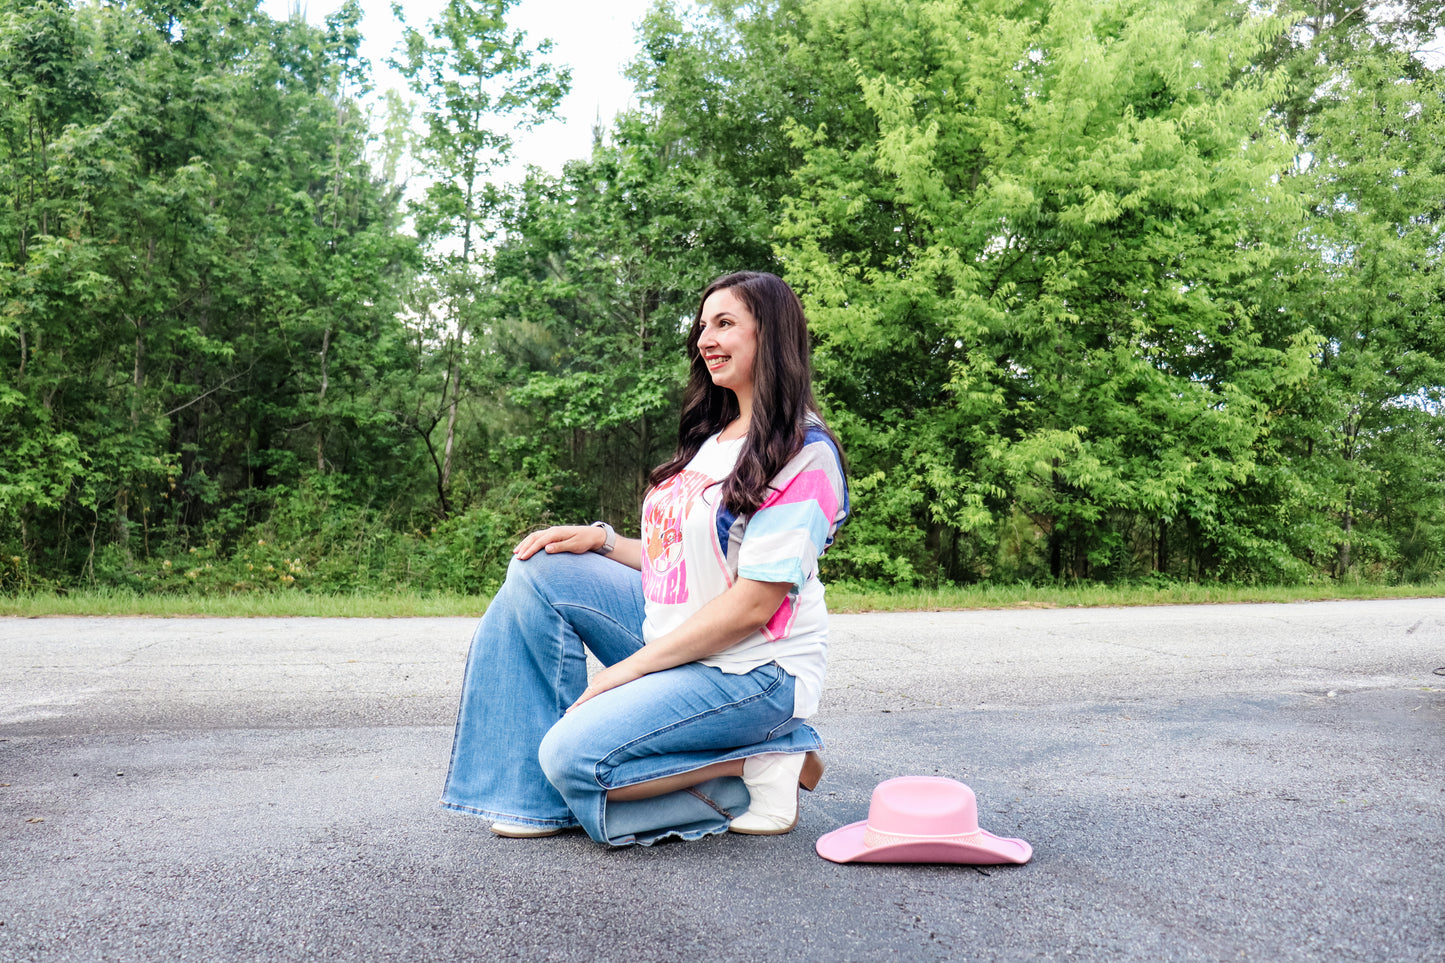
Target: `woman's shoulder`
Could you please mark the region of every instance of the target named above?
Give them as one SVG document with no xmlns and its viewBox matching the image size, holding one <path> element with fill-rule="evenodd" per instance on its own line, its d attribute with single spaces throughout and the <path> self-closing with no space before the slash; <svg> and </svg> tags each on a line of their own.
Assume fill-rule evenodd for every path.
<svg viewBox="0 0 1445 963">
<path fill-rule="evenodd" d="M 850 512 L 848 487 L 842 457 L 835 440 L 825 426 L 820 421 L 807 426 L 802 447 L 774 477 L 769 486 L 770 491 L 760 507 L 760 511 L 776 507 L 786 507 L 789 517 L 795 519 L 797 507 L 803 503 L 814 503 L 821 513 L 820 517 L 831 532 Z M 819 540 L 815 543 L 826 547 L 826 542 Z"/>
<path fill-rule="evenodd" d="M 819 416 L 810 413 L 804 422 L 804 428 L 802 446 L 793 460 L 804 459 L 809 461 L 822 460 L 833 460 L 842 472 L 842 453 L 835 438 Z"/>
<path fill-rule="evenodd" d="M 803 449 L 805 449 L 811 445 L 822 443 L 837 451 L 837 445 L 830 432 L 822 421 L 817 419 L 808 419 L 804 425 Z"/>
<path fill-rule="evenodd" d="M 772 480 L 770 487 L 776 491 L 787 486 L 795 479 L 802 475 L 820 472 L 828 478 L 831 486 L 841 492 L 846 491 L 845 471 L 841 451 L 831 433 L 820 419 L 813 419 L 806 423 L 801 447 Z"/>
</svg>

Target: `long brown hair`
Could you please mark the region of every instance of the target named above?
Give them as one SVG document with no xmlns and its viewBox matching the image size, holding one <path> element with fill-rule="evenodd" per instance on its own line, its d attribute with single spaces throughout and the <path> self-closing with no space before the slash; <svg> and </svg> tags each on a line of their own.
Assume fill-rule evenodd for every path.
<svg viewBox="0 0 1445 963">
<path fill-rule="evenodd" d="M 650 472 L 649 483 L 655 486 L 682 471 L 710 436 L 720 431 L 740 414 L 735 392 L 714 384 L 698 347 L 702 326 L 703 305 L 714 292 L 730 288 L 745 304 L 757 322 L 757 344 L 752 371 L 753 403 L 746 439 L 733 471 L 722 484 L 723 504 L 738 514 L 753 514 L 767 496 L 769 482 L 802 447 L 808 420 L 822 426 L 813 396 L 809 338 L 802 304 L 791 288 L 775 274 L 744 271 L 717 278 L 704 291 L 686 344 L 691 369 L 684 395 L 676 452 L 671 459 Z"/>
</svg>

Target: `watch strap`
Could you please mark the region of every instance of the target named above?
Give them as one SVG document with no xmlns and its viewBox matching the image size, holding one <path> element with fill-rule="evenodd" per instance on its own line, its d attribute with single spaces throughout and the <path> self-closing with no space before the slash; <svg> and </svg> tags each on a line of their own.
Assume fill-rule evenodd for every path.
<svg viewBox="0 0 1445 963">
<path fill-rule="evenodd" d="M 592 527 L 598 527 L 604 530 L 605 534 L 605 542 L 600 548 L 592 550 L 598 554 L 605 556 L 611 555 L 615 548 L 617 537 L 616 532 L 610 524 L 600 520 L 592 523 Z"/>
</svg>

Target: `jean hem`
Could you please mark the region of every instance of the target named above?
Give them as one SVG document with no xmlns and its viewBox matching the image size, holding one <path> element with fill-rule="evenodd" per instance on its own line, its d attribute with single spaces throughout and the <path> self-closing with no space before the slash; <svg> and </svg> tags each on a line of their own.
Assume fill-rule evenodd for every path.
<svg viewBox="0 0 1445 963">
<path fill-rule="evenodd" d="M 728 832 L 727 824 L 719 827 L 711 828 L 686 830 L 670 829 L 660 831 L 657 835 L 643 839 L 639 839 L 634 836 L 624 841 L 618 842 L 610 840 L 606 841 L 608 845 L 618 848 L 635 845 L 647 847 L 674 837 L 684 841 L 691 841 L 710 835 L 722 835 Z"/>
<path fill-rule="evenodd" d="M 635 785 L 694 771 L 716 763 L 748 758 L 752 756 L 774 753 L 792 754 L 823 751 L 825 746 L 821 738 L 814 738 L 815 745 L 783 749 L 759 749 L 758 745 L 743 747 L 720 754 L 714 759 L 702 765 L 688 765 L 675 769 L 664 769 L 647 776 L 616 784 L 605 784 L 599 778 L 597 782 L 603 792 L 625 788 Z"/>
<path fill-rule="evenodd" d="M 495 821 L 502 821 L 537 827 L 565 829 L 581 825 L 574 819 L 554 819 L 530 817 L 505 812 L 480 809 L 442 800 L 438 803 L 442 808 Z"/>
</svg>

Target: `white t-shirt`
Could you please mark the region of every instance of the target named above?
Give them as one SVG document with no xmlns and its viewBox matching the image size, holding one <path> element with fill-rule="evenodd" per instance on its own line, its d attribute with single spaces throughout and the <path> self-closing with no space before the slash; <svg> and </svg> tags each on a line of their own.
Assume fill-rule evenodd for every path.
<svg viewBox="0 0 1445 963">
<path fill-rule="evenodd" d="M 826 666 L 827 618 L 823 587 L 817 577 L 817 560 L 848 513 L 848 495 L 839 453 L 822 427 L 809 425 L 802 450 L 770 482 L 771 492 L 752 516 L 737 516 L 722 504 L 721 488 L 740 455 L 744 439 L 722 442 L 715 436 L 709 438 L 685 469 L 650 491 L 644 499 L 642 521 L 642 577 L 645 600 L 644 640 L 650 642 L 670 632 L 741 577 L 760 581 L 792 583 L 793 589 L 766 625 L 731 647 L 700 662 L 738 675 L 774 661 L 796 679 L 794 717 L 805 719 L 817 710 Z"/>
</svg>

